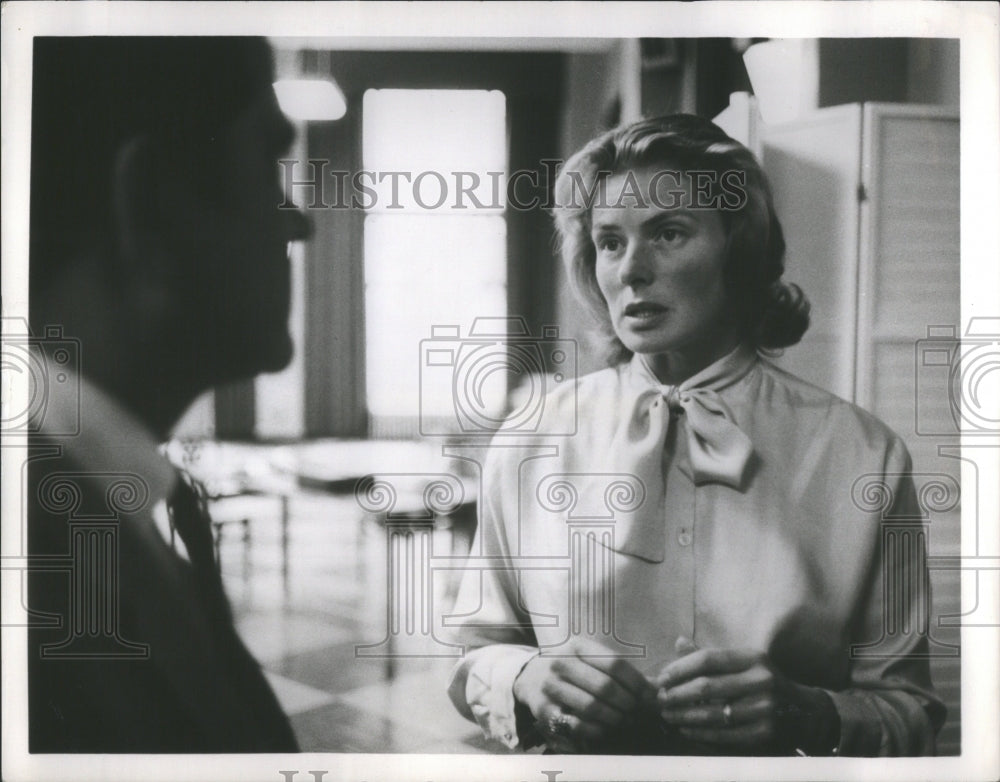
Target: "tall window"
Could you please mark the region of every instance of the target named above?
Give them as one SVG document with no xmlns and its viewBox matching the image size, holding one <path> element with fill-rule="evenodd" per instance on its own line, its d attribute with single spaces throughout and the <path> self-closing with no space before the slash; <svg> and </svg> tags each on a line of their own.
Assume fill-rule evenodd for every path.
<svg viewBox="0 0 1000 782">
<path fill-rule="evenodd" d="M 466 335 L 475 319 L 506 316 L 506 223 L 504 218 L 507 150 L 505 97 L 502 92 L 479 90 L 382 90 L 366 91 L 363 103 L 363 155 L 367 212 L 364 224 L 366 361 L 367 402 L 374 436 L 414 435 L 420 416 L 444 419 L 454 415 L 454 399 L 442 384 L 421 388 L 421 342 L 442 333 Z M 491 389 L 497 405 L 502 404 L 502 388 Z"/>
</svg>

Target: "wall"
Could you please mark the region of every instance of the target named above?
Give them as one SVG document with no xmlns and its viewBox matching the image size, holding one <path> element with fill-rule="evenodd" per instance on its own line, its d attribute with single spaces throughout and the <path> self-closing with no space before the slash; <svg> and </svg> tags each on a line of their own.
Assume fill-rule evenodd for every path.
<svg viewBox="0 0 1000 782">
<path fill-rule="evenodd" d="M 640 66 L 637 40 L 618 41 L 608 52 L 566 54 L 566 81 L 560 137 L 563 160 L 567 158 L 600 133 L 615 126 L 621 120 L 638 118 L 640 111 Z M 556 264 L 556 315 L 562 337 L 577 340 L 579 347 L 579 375 L 604 367 L 588 347 L 588 327 L 590 320 L 569 288 L 561 261 Z"/>
<path fill-rule="evenodd" d="M 924 103 L 958 108 L 960 104 L 960 48 L 958 39 L 909 39 L 908 46 L 907 101 L 913 103 Z"/>
</svg>

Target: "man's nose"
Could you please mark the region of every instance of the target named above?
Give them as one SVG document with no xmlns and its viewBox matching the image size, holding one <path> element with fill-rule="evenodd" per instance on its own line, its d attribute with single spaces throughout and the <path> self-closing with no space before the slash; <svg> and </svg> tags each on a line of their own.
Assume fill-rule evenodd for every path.
<svg viewBox="0 0 1000 782">
<path fill-rule="evenodd" d="M 313 231 L 312 221 L 299 209 L 281 209 L 283 225 L 286 241 L 302 241 L 310 238 Z"/>
<path fill-rule="evenodd" d="M 619 278 L 621 283 L 627 286 L 634 287 L 650 283 L 652 271 L 647 249 L 643 242 L 636 242 L 629 245 L 619 267 Z"/>
</svg>

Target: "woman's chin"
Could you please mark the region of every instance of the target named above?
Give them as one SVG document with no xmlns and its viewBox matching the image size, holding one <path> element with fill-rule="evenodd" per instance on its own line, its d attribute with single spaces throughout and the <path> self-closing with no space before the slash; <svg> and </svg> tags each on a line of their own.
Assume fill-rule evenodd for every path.
<svg viewBox="0 0 1000 782">
<path fill-rule="evenodd" d="M 630 331 L 619 335 L 619 339 L 631 352 L 644 355 L 663 353 L 671 351 L 674 341 L 661 335 L 640 334 Z"/>
</svg>

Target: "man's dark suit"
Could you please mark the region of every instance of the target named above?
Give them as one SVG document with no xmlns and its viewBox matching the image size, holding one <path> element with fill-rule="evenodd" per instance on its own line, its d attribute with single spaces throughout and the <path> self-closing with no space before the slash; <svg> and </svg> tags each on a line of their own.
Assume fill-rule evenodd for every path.
<svg viewBox="0 0 1000 782">
<path fill-rule="evenodd" d="M 108 642 L 105 627 L 43 658 L 42 646 L 57 644 L 73 635 L 70 572 L 37 572 L 29 576 L 29 608 L 65 618 L 60 628 L 36 628 L 29 632 L 30 752 L 289 752 L 297 749 L 290 726 L 261 671 L 236 634 L 218 576 L 199 567 L 212 554 L 203 550 L 208 534 L 188 541 L 192 565 L 174 553 L 153 524 L 148 500 L 141 506 L 144 481 L 126 470 L 81 477 L 82 465 L 64 457 L 34 460 L 29 468 L 29 552 L 34 556 L 69 555 L 71 516 L 86 540 L 89 516 L 117 516 L 118 522 L 104 522 L 103 535 L 91 535 L 93 541 L 117 538 L 118 637 L 127 644 Z M 68 659 L 59 655 L 98 645 L 139 656 L 103 659 Z M 89 551 L 84 558 L 93 563 L 109 553 Z M 83 615 L 82 637 L 95 630 Z M 77 581 L 75 595 L 89 587 Z M 145 657 L 141 645 L 149 646 Z"/>
</svg>

